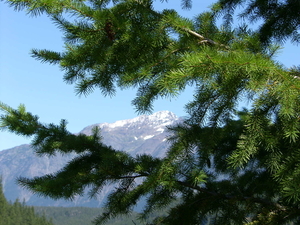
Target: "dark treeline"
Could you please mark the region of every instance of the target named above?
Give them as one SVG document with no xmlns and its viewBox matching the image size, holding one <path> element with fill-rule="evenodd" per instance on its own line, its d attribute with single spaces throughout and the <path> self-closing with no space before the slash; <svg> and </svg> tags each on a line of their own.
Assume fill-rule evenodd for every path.
<svg viewBox="0 0 300 225">
<path fill-rule="evenodd" d="M 52 221 L 56 225 L 94 225 L 93 220 L 97 217 L 102 213 L 103 213 L 104 208 L 75 207 L 60 207 L 38 206 L 34 207 L 35 212 L 39 215 L 44 216 Z M 146 225 L 150 224 L 153 219 L 167 214 L 168 208 L 164 209 L 151 214 L 147 219 L 143 220 L 137 219 L 142 215 L 136 212 L 132 212 L 131 214 L 127 215 L 120 216 L 108 221 L 105 225 Z M 206 225 L 213 224 L 212 219 L 208 217 L 208 218 L 204 219 L 200 225 Z"/>
<path fill-rule="evenodd" d="M 4 195 L 2 187 L 2 183 L 0 179 L 0 225 L 53 225 L 53 223 L 48 218 L 47 220 L 45 216 L 36 215 L 33 207 L 26 206 L 25 203 L 21 203 L 18 199 L 13 203 L 7 201 Z"/>
<path fill-rule="evenodd" d="M 93 225 L 92 221 L 99 215 L 99 213 L 103 212 L 103 209 L 99 208 L 77 207 L 55 207 L 35 206 L 35 212 L 40 215 L 44 215 L 47 218 L 52 220 L 55 225 Z M 136 220 L 137 213 L 132 213 L 132 215 L 125 216 L 116 218 L 110 221 L 108 221 L 107 225 L 128 225 L 141 224 Z"/>
</svg>

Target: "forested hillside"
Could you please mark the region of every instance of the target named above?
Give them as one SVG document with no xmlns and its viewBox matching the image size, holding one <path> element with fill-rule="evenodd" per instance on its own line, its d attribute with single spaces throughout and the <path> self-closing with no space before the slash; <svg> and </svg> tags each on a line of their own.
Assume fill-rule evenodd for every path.
<svg viewBox="0 0 300 225">
<path fill-rule="evenodd" d="M 36 215 L 33 207 L 26 206 L 24 203 L 20 203 L 18 199 L 13 203 L 8 202 L 5 197 L 3 191 L 2 187 L 2 183 L 0 180 L 0 225 L 52 225 L 54 224 L 47 219 L 43 215 L 41 216 Z"/>
<path fill-rule="evenodd" d="M 35 207 L 35 211 L 40 215 L 44 215 L 48 218 L 52 220 L 55 225 L 93 225 L 92 220 L 98 216 L 99 216 L 99 213 L 103 212 L 103 210 L 98 208 L 78 207 L 46 207 L 40 206 L 42 207 Z M 131 221 L 136 221 L 136 219 L 137 213 L 131 213 L 133 214 L 129 216 L 125 216 L 117 218 L 108 222 L 107 225 L 131 225 L 135 224 Z"/>
<path fill-rule="evenodd" d="M 93 225 L 92 219 L 97 218 L 101 212 L 102 214 L 104 210 L 100 208 L 78 207 L 56 207 L 36 206 L 34 208 L 36 213 L 40 215 L 44 215 L 46 218 L 51 219 L 54 225 Z M 152 213 L 147 220 L 141 221 L 136 218 L 142 215 L 133 211 L 130 215 L 126 215 L 115 218 L 107 222 L 105 225 L 143 225 L 150 224 L 149 222 L 155 218 L 167 214 L 168 209 L 167 208 L 158 212 Z M 206 225 L 211 224 L 211 218 L 206 218 L 208 219 L 202 221 L 201 225 Z"/>
</svg>

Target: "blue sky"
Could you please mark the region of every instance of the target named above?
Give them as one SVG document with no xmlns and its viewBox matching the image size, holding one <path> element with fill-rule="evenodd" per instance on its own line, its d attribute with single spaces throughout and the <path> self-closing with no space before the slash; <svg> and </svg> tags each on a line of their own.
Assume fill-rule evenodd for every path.
<svg viewBox="0 0 300 225">
<path fill-rule="evenodd" d="M 35 114 L 39 115 L 41 121 L 47 123 L 58 123 L 62 118 L 68 121 L 68 129 L 72 132 L 78 132 L 86 126 L 97 123 L 108 122 L 113 122 L 119 120 L 132 118 L 138 116 L 130 102 L 135 96 L 135 90 L 118 91 L 114 97 L 103 97 L 98 90 L 87 96 L 76 96 L 74 92 L 74 87 L 63 82 L 62 78 L 63 72 L 56 66 L 41 63 L 30 56 L 30 49 L 47 49 L 57 51 L 61 51 L 63 44 L 62 35 L 48 17 L 44 16 L 34 17 L 27 15 L 24 11 L 19 12 L 15 11 L 2 1 L 0 1 L 0 101 L 16 108 L 21 103 L 26 105 L 27 110 Z M 171 99 L 158 100 L 155 104 L 154 111 L 168 110 L 173 112 L 178 116 L 185 116 L 184 106 L 192 97 L 193 93 L 191 89 L 186 91 L 176 99 Z M 299 47 L 288 42 L 277 60 L 289 67 L 293 65 L 297 65 L 299 57 Z M 31 140 L 6 132 L 0 132 L 0 150 L 7 149 L 22 144 L 29 143 Z M 200 1 L 189 11 L 181 10 L 182 16 L 193 17 L 198 13 L 204 11 L 214 1 Z M 165 7 L 171 8 L 180 9 L 180 1 L 172 1 L 172 3 L 162 4 L 158 1 L 160 10 Z"/>
</svg>

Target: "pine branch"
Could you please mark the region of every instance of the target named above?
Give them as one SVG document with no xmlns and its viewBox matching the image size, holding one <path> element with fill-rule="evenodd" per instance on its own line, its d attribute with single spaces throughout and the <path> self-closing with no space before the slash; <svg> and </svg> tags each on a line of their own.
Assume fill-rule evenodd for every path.
<svg viewBox="0 0 300 225">
<path fill-rule="evenodd" d="M 201 39 L 202 41 L 199 43 L 203 43 L 207 42 L 214 45 L 219 45 L 218 43 L 210 39 L 206 38 L 203 36 L 194 31 L 191 30 L 187 28 L 181 28 L 192 35 Z"/>
<path fill-rule="evenodd" d="M 146 177 L 150 175 L 146 173 L 142 174 L 141 174 L 133 176 L 120 176 L 115 179 L 133 179 L 141 177 Z"/>
<path fill-rule="evenodd" d="M 206 38 L 198 33 L 194 31 L 187 28 L 182 28 L 183 30 L 196 37 L 202 40 L 198 43 L 210 43 L 210 44 L 219 46 L 224 47 L 227 49 L 229 49 L 229 46 L 223 45 L 225 44 L 220 44 L 208 38 Z"/>
<path fill-rule="evenodd" d="M 228 195 L 216 192 L 207 188 L 202 188 L 198 186 L 188 183 L 189 182 L 179 181 L 177 180 L 176 182 L 181 185 L 187 187 L 191 188 L 200 192 L 202 192 L 211 195 L 215 197 L 218 197 L 229 200 L 235 199 L 233 200 L 244 201 L 250 201 L 254 203 L 258 203 L 268 207 L 276 208 L 278 210 L 282 211 L 286 211 L 286 207 L 283 206 L 277 203 L 272 202 L 265 199 L 258 198 L 245 196 L 242 196 Z"/>
</svg>

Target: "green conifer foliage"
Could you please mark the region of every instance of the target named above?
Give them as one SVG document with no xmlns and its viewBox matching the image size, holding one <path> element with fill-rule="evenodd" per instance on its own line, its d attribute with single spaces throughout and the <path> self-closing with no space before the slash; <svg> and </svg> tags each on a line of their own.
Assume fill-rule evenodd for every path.
<svg viewBox="0 0 300 225">
<path fill-rule="evenodd" d="M 299 29 L 300 25 L 300 19 L 299 15 L 300 3 L 298 0 L 263 0 L 249 0 L 245 1 L 239 0 L 220 0 L 213 8 L 218 12 L 222 13 L 227 23 L 231 23 L 233 20 L 233 16 L 235 12 L 238 8 L 243 10 L 239 15 L 244 18 L 247 18 L 250 22 L 255 23 L 262 20 L 262 24 L 259 29 L 261 41 L 265 43 L 269 42 L 273 39 L 281 43 L 285 41 L 288 37 L 294 42 L 299 43 L 300 39 Z"/>
<path fill-rule="evenodd" d="M 215 224 L 278 224 L 299 223 L 300 180 L 299 135 L 300 91 L 299 68 L 287 69 L 272 59 L 280 47 L 269 41 L 261 43 L 262 37 L 267 39 L 280 37 L 250 30 L 246 27 L 216 26 L 216 12 L 226 6 L 225 1 L 220 1 L 213 11 L 201 13 L 193 20 L 181 17 L 175 10 L 155 11 L 151 0 L 138 0 L 108 1 L 94 0 L 86 1 L 8 0 L 17 9 L 25 9 L 34 14 L 45 13 L 54 20 L 58 27 L 63 31 L 66 42 L 64 51 L 33 50 L 32 55 L 41 61 L 59 65 L 65 71 L 64 80 L 74 85 L 79 94 L 87 94 L 99 87 L 105 96 L 113 94 L 116 86 L 123 88 L 137 87 L 137 98 L 132 101 L 138 112 L 151 112 L 153 101 L 159 98 L 178 96 L 188 85 L 196 88 L 186 109 L 190 116 L 183 124 L 170 128 L 173 133 L 169 140 L 172 144 L 164 158 L 155 158 L 148 155 L 133 156 L 105 145 L 101 141 L 100 131 L 95 129 L 92 136 L 76 135 L 68 133 L 64 119 L 59 125 L 41 123 L 38 117 L 26 111 L 24 106 L 14 109 L 2 103 L 1 127 L 21 135 L 34 136 L 33 146 L 38 154 L 52 155 L 58 152 L 64 153 L 75 152 L 79 155 L 56 173 L 32 179 L 19 178 L 20 184 L 42 196 L 71 199 L 89 187 L 91 196 L 95 195 L 107 184 L 116 184 L 117 188 L 109 195 L 105 211 L 94 223 L 100 224 L 121 214 L 129 214 L 140 199 L 146 197 L 147 201 L 142 218 L 151 215 L 152 211 L 170 207 L 168 215 L 156 218 L 152 224 L 200 224 L 208 219 Z M 249 109 L 239 112 L 238 107 L 241 100 L 250 101 Z M 190 1 L 183 1 L 184 7 L 190 7 Z M 68 14 L 75 16 L 76 20 L 68 20 Z M 234 6 L 241 1 L 230 1 Z M 277 8 L 281 5 L 275 1 Z M 282 34 L 286 37 L 291 33 Z"/>
</svg>

